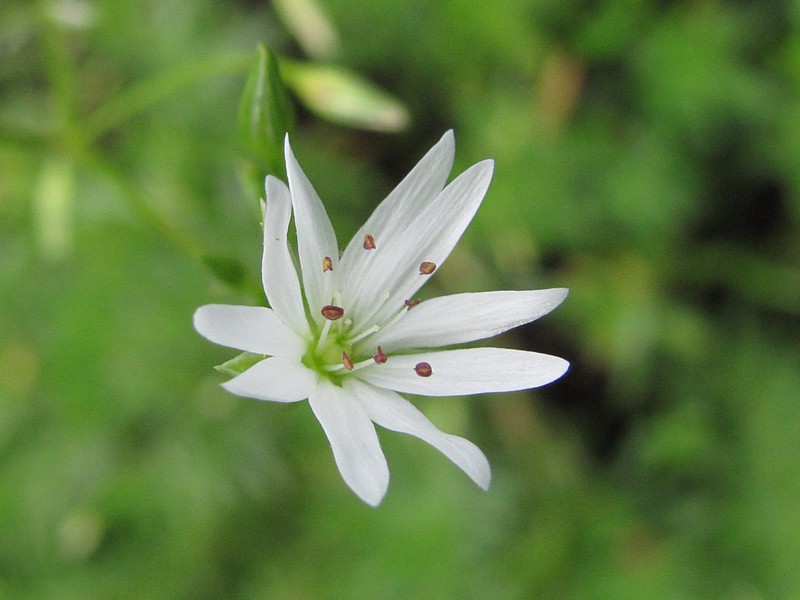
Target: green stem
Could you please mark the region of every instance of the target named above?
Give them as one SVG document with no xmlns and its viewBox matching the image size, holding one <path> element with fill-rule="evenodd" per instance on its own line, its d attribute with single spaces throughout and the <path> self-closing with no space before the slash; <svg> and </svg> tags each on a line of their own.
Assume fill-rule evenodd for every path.
<svg viewBox="0 0 800 600">
<path fill-rule="evenodd" d="M 177 249 L 189 258 L 200 261 L 204 253 L 202 244 L 192 236 L 173 225 L 153 208 L 147 200 L 141 190 L 134 185 L 109 162 L 94 152 L 89 151 L 82 157 L 86 164 L 112 181 L 122 190 L 124 198 L 136 214 L 150 227 L 161 235 Z"/>
<path fill-rule="evenodd" d="M 57 120 L 57 128 L 61 130 L 64 135 L 72 135 L 76 118 L 77 96 L 77 74 L 64 32 L 50 23 L 47 19 L 43 18 L 40 40 L 47 76 L 52 92 L 53 104 Z"/>
<path fill-rule="evenodd" d="M 159 74 L 149 79 L 136 84 L 109 100 L 86 119 L 83 126 L 87 144 L 92 142 L 110 130 L 120 125 L 135 115 L 141 113 L 179 91 L 212 77 L 227 73 L 243 72 L 249 64 L 252 56 L 248 53 L 235 53 L 182 65 L 170 71 Z"/>
</svg>

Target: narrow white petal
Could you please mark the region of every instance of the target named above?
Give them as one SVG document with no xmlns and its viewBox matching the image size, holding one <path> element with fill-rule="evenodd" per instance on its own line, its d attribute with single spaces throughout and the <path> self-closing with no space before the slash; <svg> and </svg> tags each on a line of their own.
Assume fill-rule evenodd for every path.
<svg viewBox="0 0 800 600">
<path fill-rule="evenodd" d="M 298 276 L 287 245 L 287 233 L 292 210 L 291 197 L 288 187 L 281 181 L 269 175 L 266 179 L 266 210 L 264 218 L 264 244 L 262 266 L 262 282 L 269 304 L 285 323 L 297 333 L 301 335 L 308 332 L 308 323 L 306 319 Z"/>
<path fill-rule="evenodd" d="M 408 401 L 392 391 L 375 387 L 351 378 L 345 381 L 345 389 L 352 391 L 371 420 L 386 429 L 415 436 L 435 447 L 460 468 L 478 485 L 484 490 L 488 489 L 491 479 L 491 469 L 488 461 L 480 449 L 467 439 L 442 432 L 420 411 Z"/>
<path fill-rule="evenodd" d="M 223 388 L 235 395 L 262 400 L 287 403 L 300 401 L 308 398 L 316 384 L 317 377 L 315 373 L 304 366 L 297 360 L 288 359 L 283 357 L 272 357 L 259 362 L 228 382 L 222 384 Z"/>
<path fill-rule="evenodd" d="M 389 470 L 373 424 L 357 400 L 349 392 L 327 381 L 321 381 L 311 394 L 309 399 L 312 410 L 322 426 L 331 445 L 336 463 L 345 482 L 358 496 L 368 504 L 376 506 L 380 503 L 387 489 L 389 480 Z"/>
<path fill-rule="evenodd" d="M 440 267 L 448 256 L 475 214 L 488 188 L 493 170 L 493 161 L 487 160 L 476 164 L 460 175 L 441 192 L 432 203 L 419 213 L 407 228 L 390 247 L 385 247 L 375 258 L 359 284 L 369 293 L 355 296 L 352 312 L 356 329 L 386 322 L 428 279 L 430 275 L 421 275 L 419 269 L 422 262 L 430 262 Z M 379 306 L 375 303 L 375 296 L 388 291 L 390 300 Z"/>
<path fill-rule="evenodd" d="M 376 386 L 401 392 L 429 396 L 444 396 L 513 391 L 538 387 L 551 382 L 563 375 L 570 364 L 561 358 L 544 354 L 517 350 L 496 348 L 474 348 L 396 356 L 390 355 L 387 363 L 380 365 L 372 365 L 358 371 L 358 377 Z M 415 366 L 422 362 L 429 363 L 433 374 L 423 378 L 415 373 Z"/>
<path fill-rule="evenodd" d="M 347 298 L 356 293 L 369 293 L 359 285 L 363 273 L 378 252 L 387 246 L 391 247 L 397 237 L 403 234 L 414 219 L 443 189 L 453 165 L 455 146 L 452 131 L 448 131 L 442 137 L 376 209 L 367 221 L 350 241 L 341 258 L 343 296 Z M 377 246 L 376 251 L 363 249 L 364 237 L 368 234 L 373 235 Z"/>
<path fill-rule="evenodd" d="M 338 247 L 331 222 L 319 197 L 298 163 L 293 153 L 287 136 L 285 144 L 285 158 L 297 232 L 298 248 L 304 289 L 311 315 L 319 324 L 323 319 L 320 312 L 322 307 L 331 303 L 334 282 L 338 272 Z M 332 270 L 323 271 L 323 261 L 326 257 L 331 259 Z"/>
<path fill-rule="evenodd" d="M 407 312 L 398 322 L 369 339 L 372 345 L 381 344 L 386 352 L 395 349 L 437 347 L 488 338 L 510 329 L 535 320 L 554 309 L 565 299 L 569 290 L 560 288 L 542 290 L 522 291 L 505 291 L 459 294 L 426 300 Z"/>
<path fill-rule="evenodd" d="M 262 307 L 210 304 L 198 308 L 194 314 L 193 323 L 196 330 L 203 336 L 214 343 L 233 348 L 254 353 L 299 358 L 305 352 L 306 344 L 303 339 L 286 326 L 273 310 Z"/>
</svg>

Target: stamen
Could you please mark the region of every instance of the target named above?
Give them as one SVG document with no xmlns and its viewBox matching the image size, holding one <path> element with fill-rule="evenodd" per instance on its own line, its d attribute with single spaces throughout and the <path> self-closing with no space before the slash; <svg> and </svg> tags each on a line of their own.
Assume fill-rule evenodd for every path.
<svg viewBox="0 0 800 600">
<path fill-rule="evenodd" d="M 321 331 L 320 337 L 316 349 L 318 352 L 322 349 L 324 345 L 329 331 L 332 323 L 332 321 L 326 319 L 325 324 L 324 322 L 322 333 Z"/>
<path fill-rule="evenodd" d="M 368 250 L 372 250 L 376 248 L 374 237 L 370 234 L 366 234 L 364 238 L 363 249 Z"/>
<path fill-rule="evenodd" d="M 436 268 L 436 264 L 428 261 L 420 263 L 419 270 L 420 275 L 430 275 L 434 272 Z"/>
<path fill-rule="evenodd" d="M 432 367 L 429 363 L 425 362 L 420 362 L 413 368 L 416 374 L 421 377 L 430 377 L 433 373 Z"/>
<path fill-rule="evenodd" d="M 354 364 L 352 360 L 346 352 L 342 350 L 342 363 L 344 367 L 347 371 L 353 371 L 354 367 Z"/>
<path fill-rule="evenodd" d="M 380 365 L 385 364 L 388 360 L 388 356 L 383 352 L 382 348 L 379 344 L 377 348 L 377 353 L 373 357 L 374 362 Z"/>
<path fill-rule="evenodd" d="M 327 305 L 322 308 L 321 313 L 328 321 L 335 321 L 341 318 L 344 314 L 344 309 L 340 307 L 332 305 Z"/>
<path fill-rule="evenodd" d="M 375 364 L 374 358 L 371 357 L 369 358 L 354 364 L 353 369 L 354 370 L 358 370 Z"/>
<path fill-rule="evenodd" d="M 342 363 L 339 364 L 327 365 L 323 367 L 325 371 L 332 372 L 345 369 L 349 372 L 358 370 L 375 364 L 373 357 L 354 364 L 347 354 L 343 351 L 342 358 Z"/>
<path fill-rule="evenodd" d="M 374 325 L 367 329 L 358 335 L 344 342 L 347 345 L 351 345 L 372 334 L 380 330 L 380 328 L 378 325 Z"/>
<path fill-rule="evenodd" d="M 322 261 L 322 264 L 323 272 L 329 271 L 333 271 L 332 261 L 331 257 L 327 256 L 325 256 Z"/>
<path fill-rule="evenodd" d="M 394 315 L 390 321 L 383 326 L 384 329 L 391 327 L 393 325 L 404 315 L 412 308 L 421 302 L 421 300 L 416 300 L 412 301 L 406 300 L 404 303 L 404 308 Z"/>
<path fill-rule="evenodd" d="M 359 328 L 364 324 L 369 322 L 373 320 L 373 318 L 390 298 L 391 294 L 388 290 L 384 290 L 378 299 L 379 301 L 371 307 L 371 311 L 361 315 L 361 319 L 359 319 Z"/>
<path fill-rule="evenodd" d="M 317 346 L 318 351 L 322 348 L 326 340 L 332 322 L 341 318 L 344 314 L 344 309 L 340 307 L 332 305 L 326 305 L 321 309 L 321 313 L 326 320 L 323 327 Z"/>
</svg>

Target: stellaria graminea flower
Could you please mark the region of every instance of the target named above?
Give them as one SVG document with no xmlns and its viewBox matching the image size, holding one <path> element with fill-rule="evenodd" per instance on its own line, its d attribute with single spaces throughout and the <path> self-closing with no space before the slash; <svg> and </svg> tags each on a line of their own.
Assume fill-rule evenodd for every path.
<svg viewBox="0 0 800 600">
<path fill-rule="evenodd" d="M 482 201 L 492 176 L 493 162 L 488 159 L 471 167 L 445 186 L 454 159 L 454 137 L 448 131 L 372 214 L 340 256 L 334 230 L 319 197 L 296 160 L 287 137 L 285 155 L 289 186 L 273 176 L 267 176 L 262 280 L 270 308 L 209 304 L 198 309 L 193 317 L 196 330 L 210 341 L 265 357 L 222 386 L 235 395 L 277 402 L 308 401 L 328 438 L 343 480 L 364 502 L 377 507 L 388 488 L 389 470 L 373 424 L 415 436 L 437 448 L 481 487 L 488 490 L 491 477 L 489 463 L 481 451 L 466 439 L 442 432 L 399 393 L 445 396 L 511 391 L 538 387 L 559 378 L 569 366 L 562 358 L 532 352 L 488 347 L 446 350 L 429 349 L 487 338 L 542 316 L 560 304 L 568 293 L 565 289 L 454 294 L 420 302 L 413 296 L 449 255 Z M 287 233 L 292 213 L 295 221 L 300 272 L 295 268 L 287 243 Z"/>
</svg>

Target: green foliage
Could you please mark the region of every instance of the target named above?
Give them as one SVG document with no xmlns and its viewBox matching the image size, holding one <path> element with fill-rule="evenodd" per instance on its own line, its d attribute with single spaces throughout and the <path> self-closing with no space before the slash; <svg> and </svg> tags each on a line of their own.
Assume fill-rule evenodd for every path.
<svg viewBox="0 0 800 600">
<path fill-rule="evenodd" d="M 7 0 L 0 16 L 0 599 L 187 598 L 534 598 L 619 599 L 796 598 L 800 583 L 800 455 L 797 435 L 800 412 L 800 23 L 796 7 L 781 2 L 423 1 L 322 0 L 301 36 L 296 1 L 280 2 L 281 18 L 265 3 L 107 0 L 30 2 Z M 505 344 L 566 356 L 574 366 L 564 379 L 538 392 L 463 399 L 420 399 L 419 404 L 441 428 L 476 440 L 494 465 L 493 488 L 484 495 L 432 448 L 398 435 L 382 438 L 393 471 L 389 494 L 377 511 L 360 504 L 341 481 L 324 437 L 306 405 L 277 406 L 225 394 L 213 366 L 236 358 L 199 337 L 190 326 L 193 309 L 207 302 L 261 304 L 259 201 L 264 172 L 279 173 L 282 137 L 298 107 L 292 145 L 341 232 L 349 235 L 446 128 L 456 129 L 457 169 L 491 156 L 498 166 L 487 199 L 457 250 L 431 282 L 439 292 L 567 286 L 571 296 L 551 316 L 508 335 Z"/>
</svg>

